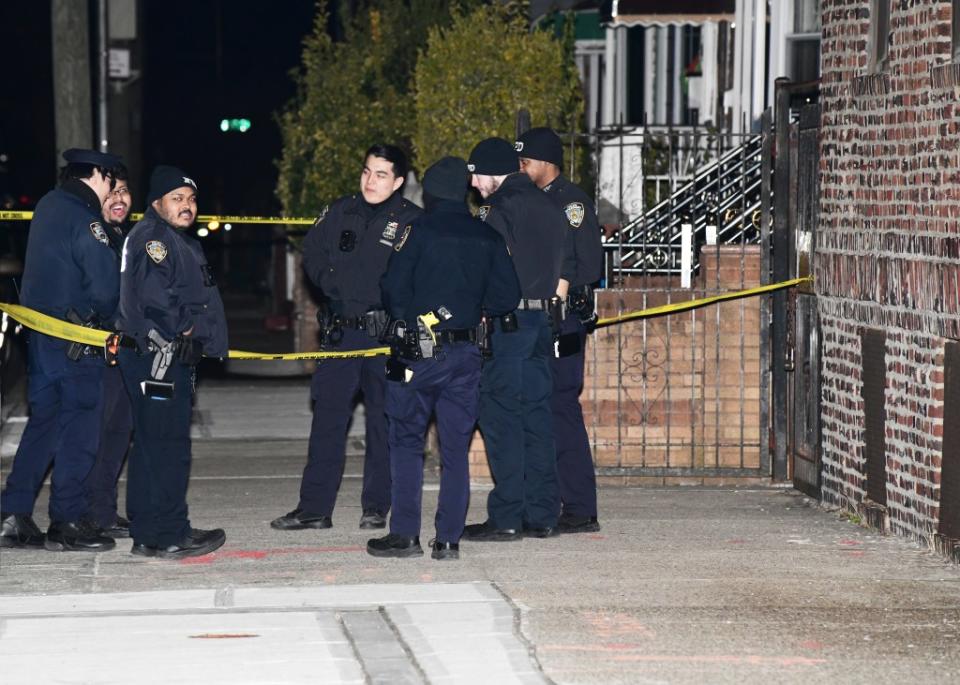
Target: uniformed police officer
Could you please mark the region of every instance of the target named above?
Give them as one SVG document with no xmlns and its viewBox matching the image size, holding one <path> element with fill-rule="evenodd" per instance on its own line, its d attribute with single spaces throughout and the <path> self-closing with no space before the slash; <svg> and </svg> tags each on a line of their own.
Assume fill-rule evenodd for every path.
<svg viewBox="0 0 960 685">
<path fill-rule="evenodd" d="M 556 444 L 558 482 L 562 507 L 557 529 L 562 533 L 591 532 L 598 531 L 596 483 L 593 461 L 579 398 L 584 378 L 584 352 L 587 330 L 596 320 L 592 288 L 601 278 L 603 255 L 600 229 L 592 203 L 585 192 L 562 175 L 563 149 L 560 138 L 550 128 L 538 127 L 523 133 L 517 142 L 521 170 L 564 211 L 569 229 L 563 277 L 568 283 L 566 310 L 554 356 L 551 360 L 553 387 L 551 398 Z"/>
<path fill-rule="evenodd" d="M 492 138 L 479 142 L 470 155 L 468 168 L 472 173 L 472 184 L 486 200 L 480 209 L 481 216 L 506 240 L 521 286 L 522 299 L 514 315 L 496 320 L 492 342 L 493 358 L 483 367 L 479 421 L 495 485 L 488 498 L 488 519 L 483 523 L 466 526 L 463 537 L 474 540 L 516 540 L 524 534 L 542 538 L 556 533 L 558 502 L 555 449 L 549 400 L 552 386 L 549 358 L 554 350 L 549 309 L 556 308 L 567 226 L 562 211 L 521 172 L 515 146 L 502 139 Z"/>
<path fill-rule="evenodd" d="M 464 201 L 469 177 L 464 160 L 448 156 L 427 169 L 423 181 L 427 213 L 404 228 L 381 283 L 384 304 L 391 318 L 397 354 L 389 363 L 386 404 L 392 487 L 390 535 L 368 541 L 367 551 L 374 556 L 414 557 L 423 554 L 419 541 L 425 434 L 431 415 L 436 411 L 441 454 L 441 480 L 431 557 L 435 559 L 457 559 L 469 497 L 468 451 L 479 410 L 481 359 L 477 335 L 482 309 L 492 316 L 513 312 L 520 298 L 520 287 L 503 239 L 487 225 L 471 216 Z M 430 313 L 439 321 L 430 331 L 417 317 Z M 407 334 L 397 335 L 397 325 Z"/>
<path fill-rule="evenodd" d="M 101 349 L 69 343 L 31 330 L 28 340 L 28 396 L 30 415 L 2 495 L 1 547 L 46 547 L 51 550 L 108 550 L 115 546 L 113 539 L 100 535 L 84 518 L 88 509 L 83 484 L 95 460 L 99 438 L 101 389 L 104 367 Z M 40 199 L 30 226 L 20 303 L 50 316 L 95 325 L 107 320 L 116 311 L 119 273 L 117 261 L 99 212 L 114 183 L 113 170 L 119 162 L 118 157 L 92 150 L 70 149 L 62 154 L 67 163 L 60 171 L 60 186 Z M 50 520 L 46 540 L 32 518 L 35 497 L 53 460 L 52 487 L 49 506 Z"/>
<path fill-rule="evenodd" d="M 221 298 L 199 243 L 183 233 L 197 217 L 197 183 L 184 172 L 172 166 L 159 166 L 152 172 L 145 215 L 134 227 L 125 241 L 121 269 L 120 330 L 135 340 L 137 349 L 120 348 L 120 368 L 133 408 L 135 437 L 128 467 L 127 509 L 131 516 L 132 554 L 172 559 L 204 555 L 220 547 L 225 542 L 225 531 L 192 529 L 189 521 L 186 496 L 191 460 L 190 424 L 196 365 L 202 356 L 223 357 L 228 352 L 226 323 Z"/>
<path fill-rule="evenodd" d="M 117 512 L 117 481 L 130 444 L 133 421 L 130 403 L 118 365 L 114 364 L 105 368 L 103 380 L 101 424 L 99 446 L 95 462 L 85 482 L 88 504 L 87 520 L 101 530 L 102 534 L 115 538 L 129 537 L 129 521 Z M 124 240 L 131 227 L 127 220 L 131 209 L 131 196 L 128 184 L 128 171 L 122 163 L 113 170 L 116 184 L 103 204 L 102 209 L 103 226 L 112 248 L 117 255 L 117 266 L 118 270 Z M 105 326 L 110 330 L 116 330 L 118 325 L 114 321 Z"/>
<path fill-rule="evenodd" d="M 319 312 L 322 350 L 354 350 L 380 346 L 379 338 L 384 331 L 387 318 L 381 303 L 380 280 L 401 230 L 421 213 L 421 209 L 403 198 L 400 192 L 407 170 L 406 156 L 397 147 L 377 144 L 367 150 L 360 180 L 360 193 L 340 198 L 322 212 L 303 243 L 303 265 L 309 279 L 321 289 L 326 301 Z M 383 357 L 325 359 L 319 362 L 312 378 L 311 395 L 314 404 L 307 463 L 302 477 L 298 507 L 270 523 L 273 528 L 282 530 L 319 529 L 332 527 L 332 516 L 345 462 L 346 434 L 358 390 L 364 395 L 366 443 L 360 518 L 360 529 L 384 528 L 390 504 L 390 470 L 387 452 L 384 406 L 385 379 Z"/>
</svg>

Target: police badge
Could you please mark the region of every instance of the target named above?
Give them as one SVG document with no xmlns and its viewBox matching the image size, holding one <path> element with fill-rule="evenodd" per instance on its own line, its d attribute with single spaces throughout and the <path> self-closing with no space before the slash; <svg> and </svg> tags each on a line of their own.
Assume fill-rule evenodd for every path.
<svg viewBox="0 0 960 685">
<path fill-rule="evenodd" d="M 565 206 L 564 209 L 569 224 L 574 228 L 579 228 L 584 218 L 585 211 L 583 203 L 574 202 Z"/>
<path fill-rule="evenodd" d="M 394 250 L 398 252 L 402 249 L 410 234 L 412 229 L 412 224 L 407 224 L 401 237 L 394 246 Z"/>
<path fill-rule="evenodd" d="M 95 239 L 104 244 L 109 246 L 109 237 L 99 221 L 94 221 L 90 223 L 89 228 Z"/>
<path fill-rule="evenodd" d="M 485 220 L 489 213 L 490 209 L 490 205 L 483 205 L 478 208 L 477 214 L 477 218 L 481 220 Z"/>
<path fill-rule="evenodd" d="M 147 241 L 145 247 L 147 253 L 154 262 L 158 264 L 162 262 L 167 255 L 167 247 L 160 241 L 153 240 L 151 241 Z"/>
<path fill-rule="evenodd" d="M 396 236 L 398 225 L 398 221 L 389 221 L 386 225 L 382 235 L 385 239 L 389 240 L 393 240 Z"/>
</svg>

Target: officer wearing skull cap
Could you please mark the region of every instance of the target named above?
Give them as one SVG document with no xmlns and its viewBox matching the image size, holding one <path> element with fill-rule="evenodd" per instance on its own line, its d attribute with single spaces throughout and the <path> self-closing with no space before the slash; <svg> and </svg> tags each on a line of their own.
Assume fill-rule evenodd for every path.
<svg viewBox="0 0 960 685">
<path fill-rule="evenodd" d="M 486 522 L 466 526 L 463 538 L 482 541 L 508 541 L 524 536 L 547 537 L 556 533 L 558 502 L 553 430 L 549 402 L 552 385 L 549 358 L 552 353 L 551 317 L 547 313 L 562 293 L 560 280 L 567 226 L 562 213 L 521 171 L 515 147 L 501 138 L 489 138 L 475 145 L 468 162 L 473 185 L 484 199 L 479 215 L 505 239 L 521 286 L 522 298 L 514 314 L 495 321 L 492 343 L 493 358 L 483 367 L 479 421 L 495 485 L 488 498 Z"/>
<path fill-rule="evenodd" d="M 398 374 L 388 373 L 386 407 L 392 486 L 390 534 L 368 541 L 367 551 L 374 556 L 408 557 L 423 554 L 419 541 L 425 431 L 435 410 L 441 447 L 441 482 L 431 556 L 438 560 L 459 558 L 459 545 L 469 498 L 469 469 L 467 456 L 478 413 L 481 361 L 477 333 L 482 309 L 493 316 L 512 312 L 521 297 L 519 285 L 503 239 L 490 226 L 471 216 L 465 202 L 469 174 L 463 159 L 445 156 L 424 173 L 423 184 L 426 213 L 404 228 L 381 282 L 383 301 L 391 319 L 426 342 L 430 333 L 418 326 L 418 317 L 431 312 L 440 321 L 432 328 L 437 340 L 412 350 L 404 345 L 389 363 Z"/>
<path fill-rule="evenodd" d="M 100 425 L 99 407 L 104 367 L 101 349 L 72 344 L 32 330 L 28 336 L 29 372 L 28 398 L 31 413 L 1 497 L 0 548 L 46 547 L 51 550 L 109 550 L 116 544 L 83 520 L 86 512 L 84 481 L 95 461 Z M 113 170 L 121 161 L 114 155 L 87 149 L 69 149 L 62 154 L 67 164 L 60 169 L 60 185 L 39 201 L 30 225 L 20 303 L 50 316 L 95 325 L 110 319 L 116 310 L 120 271 L 100 215 L 101 206 L 115 184 Z M 52 491 L 49 504 L 50 524 L 45 537 L 32 519 L 35 498 L 53 461 Z"/>
<path fill-rule="evenodd" d="M 594 464 L 579 399 L 584 377 L 584 350 L 587 332 L 596 320 L 592 287 L 600 279 L 602 270 L 602 252 L 601 233 L 593 205 L 586 193 L 561 174 L 563 151 L 561 140 L 551 128 L 540 127 L 530 129 L 519 137 L 516 144 L 522 170 L 564 212 L 568 229 L 563 277 L 569 283 L 566 312 L 561 329 L 557 353 L 550 359 L 553 378 L 552 409 L 556 442 L 557 472 L 562 509 L 557 529 L 562 533 L 593 532 L 599 530 Z"/>
<path fill-rule="evenodd" d="M 202 356 L 222 357 L 227 354 L 227 332 L 223 305 L 212 273 L 198 241 L 185 235 L 197 216 L 197 183 L 177 167 L 159 166 L 152 172 L 147 199 L 149 206 L 124 243 L 121 269 L 120 330 L 137 342 L 135 348 L 120 349 L 120 368 L 133 408 L 135 438 L 128 465 L 127 509 L 130 515 L 131 554 L 171 559 L 199 556 L 219 548 L 226 540 L 223 529 L 203 530 L 191 528 L 186 501 L 191 455 L 190 422 L 196 365 Z"/>
</svg>

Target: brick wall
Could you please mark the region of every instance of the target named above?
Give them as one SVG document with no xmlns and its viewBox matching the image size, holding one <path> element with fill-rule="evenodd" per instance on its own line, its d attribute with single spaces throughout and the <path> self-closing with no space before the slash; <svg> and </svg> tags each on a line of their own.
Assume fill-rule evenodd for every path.
<svg viewBox="0 0 960 685">
<path fill-rule="evenodd" d="M 719 484 L 736 480 L 736 475 L 710 475 L 717 468 L 743 469 L 742 478 L 758 477 L 761 445 L 767 432 L 760 427 L 760 300 L 753 297 L 673 315 L 598 329 L 588 341 L 585 387 L 581 399 L 597 466 L 630 469 L 622 475 L 602 477 L 601 481 L 625 484 Z M 761 256 L 758 247 L 729 246 L 704 250 L 701 259 L 701 272 L 692 289 L 607 290 L 599 292 L 598 303 L 601 317 L 758 286 Z M 471 475 L 476 479 L 490 478 L 482 438 L 476 433 L 471 450 Z M 663 473 L 665 467 L 702 469 L 696 477 Z"/>
<path fill-rule="evenodd" d="M 868 73 L 869 0 L 824 0 L 822 4 L 821 192 L 815 268 L 822 332 L 822 416 L 823 500 L 854 510 L 865 505 L 864 420 L 861 392 L 860 328 L 885 329 L 886 491 L 890 526 L 895 532 L 929 542 L 937 529 L 943 406 L 943 351 L 945 340 L 960 337 L 958 281 L 960 194 L 960 143 L 957 102 L 960 71 L 951 63 L 951 2 L 931 0 L 892 3 L 889 61 L 878 73 Z"/>
</svg>

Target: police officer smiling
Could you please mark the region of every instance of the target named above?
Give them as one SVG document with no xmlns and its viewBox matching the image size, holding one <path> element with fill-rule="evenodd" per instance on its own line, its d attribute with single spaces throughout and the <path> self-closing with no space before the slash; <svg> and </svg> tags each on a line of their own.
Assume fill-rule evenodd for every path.
<svg viewBox="0 0 960 685">
<path fill-rule="evenodd" d="M 395 146 L 378 144 L 367 149 L 360 179 L 360 193 L 338 199 L 321 213 L 303 242 L 303 266 L 312 283 L 321 289 L 325 300 L 319 312 L 322 350 L 377 348 L 387 320 L 381 301 L 380 279 L 403 229 L 421 213 L 421 209 L 403 198 L 400 192 L 407 170 L 406 156 Z M 361 499 L 362 511 L 360 529 L 384 528 L 390 505 L 390 476 L 386 439 L 384 358 L 380 357 L 328 359 L 319 361 L 312 378 L 311 395 L 314 405 L 307 460 L 296 508 L 271 522 L 273 528 L 281 530 L 322 529 L 331 527 L 333 512 L 345 462 L 346 434 L 358 391 L 362 392 L 365 409 L 366 448 Z"/>
<path fill-rule="evenodd" d="M 152 172 L 145 216 L 135 226 L 125 242 L 121 268 L 120 329 L 136 341 L 136 349 L 120 349 L 120 369 L 133 406 L 135 437 L 128 468 L 127 509 L 130 514 L 131 554 L 170 559 L 199 556 L 219 548 L 226 541 L 223 529 L 204 530 L 191 528 L 186 500 L 191 460 L 190 424 L 194 386 L 194 368 L 203 356 L 222 357 L 227 354 L 227 331 L 222 301 L 199 243 L 182 232 L 193 224 L 197 214 L 197 183 L 180 169 L 160 165 Z"/>
<path fill-rule="evenodd" d="M 3 492 L 0 531 L 0 547 L 46 547 L 51 550 L 79 550 L 102 551 L 114 548 L 114 540 L 103 536 L 84 520 L 87 508 L 83 483 L 94 462 L 99 436 L 101 391 L 104 367 L 101 349 L 81 346 L 31 331 L 28 338 L 28 383 L 29 418 Z M 51 316 L 96 325 L 108 320 L 116 310 L 119 272 L 99 210 L 114 186 L 113 169 L 120 163 L 116 156 L 91 150 L 71 149 L 62 154 L 67 163 L 60 171 L 60 186 L 47 194 L 39 201 L 30 227 L 22 285 L 21 304 Z M 45 538 L 31 517 L 35 499 L 52 460 L 53 470 L 49 510 L 51 522 Z"/>
</svg>

